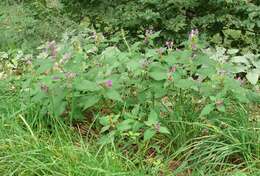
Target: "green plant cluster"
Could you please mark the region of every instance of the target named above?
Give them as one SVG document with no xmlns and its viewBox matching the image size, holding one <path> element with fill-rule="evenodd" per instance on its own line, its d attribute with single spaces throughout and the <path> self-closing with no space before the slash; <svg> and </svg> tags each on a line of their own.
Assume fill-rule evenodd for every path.
<svg viewBox="0 0 260 176">
<path fill-rule="evenodd" d="M 174 42 L 179 43 L 183 41 L 188 33 L 193 28 L 197 28 L 203 33 L 205 38 L 213 44 L 222 45 L 229 48 L 231 47 L 240 48 L 246 51 L 250 50 L 255 52 L 259 52 L 260 10 L 259 1 L 255 0 L 251 1 L 243 0 L 162 0 L 138 0 L 134 1 L 124 0 L 98 0 L 94 1 L 90 0 L 76 0 L 70 1 L 62 0 L 66 7 L 67 11 L 71 12 L 74 19 L 87 22 L 103 32 L 114 33 L 122 28 L 128 31 L 132 38 L 138 31 L 151 28 L 157 31 L 160 30 L 162 31 L 161 35 L 164 40 L 174 40 Z"/>
<path fill-rule="evenodd" d="M 42 47 L 43 51 L 28 67 L 30 71 L 25 80 L 23 87 L 25 102 L 32 102 L 41 107 L 40 116 L 52 126 L 53 122 L 51 119 L 60 118 L 71 124 L 76 121 L 83 121 L 87 112 L 94 112 L 98 118 L 102 127 L 101 132 L 106 134 L 101 140 L 107 142 L 112 142 L 114 137 L 128 135 L 134 139 L 141 139 L 148 140 L 158 133 L 169 135 L 171 131 L 165 123 L 174 113 L 176 104 L 181 101 L 189 101 L 192 106 L 196 107 L 193 112 L 199 118 L 204 118 L 214 112 L 223 113 L 230 111 L 230 107 L 251 102 L 259 102 L 260 98 L 257 90 L 249 89 L 243 86 L 242 79 L 237 78 L 236 66 L 213 58 L 204 51 L 204 45 L 199 39 L 197 33 L 193 30 L 185 44 L 185 49 L 175 50 L 169 47 L 161 48 L 155 48 L 153 40 L 158 37 L 158 33 L 150 34 L 143 40 L 130 46 L 125 39 L 128 50 L 120 51 L 116 46 L 110 46 L 109 41 L 93 30 L 88 29 L 79 33 L 74 32 L 65 34 L 61 43 L 49 42 Z"/>
</svg>

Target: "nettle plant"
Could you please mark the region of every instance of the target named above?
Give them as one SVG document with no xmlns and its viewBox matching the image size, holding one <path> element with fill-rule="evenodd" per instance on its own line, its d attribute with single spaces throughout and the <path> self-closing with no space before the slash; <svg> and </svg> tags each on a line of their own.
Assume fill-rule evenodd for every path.
<svg viewBox="0 0 260 176">
<path fill-rule="evenodd" d="M 257 85 L 260 75 L 260 55 L 251 53 L 250 52 L 242 53 L 237 49 L 226 49 L 222 47 L 216 47 L 216 49 L 209 49 L 205 50 L 205 54 L 206 52 L 212 59 L 216 60 L 221 63 L 226 64 L 230 64 L 234 67 L 232 71 L 233 73 L 238 75 L 237 78 L 243 82 L 243 76 L 253 85 Z"/>
<path fill-rule="evenodd" d="M 90 120 L 89 112 L 93 112 L 98 119 L 96 125 L 103 128 L 99 131 L 105 135 L 101 139 L 102 144 L 110 142 L 116 137 L 121 137 L 136 140 L 143 138 L 148 140 L 158 133 L 168 135 L 172 134 L 164 122 L 174 110 L 174 105 L 179 98 L 192 100 L 193 104 L 198 104 L 198 113 L 200 110 L 200 117 L 205 117 L 213 111 L 225 112 L 231 103 L 245 103 L 249 102 L 248 96 L 251 91 L 241 86 L 241 82 L 236 79 L 233 72 L 234 66 L 229 64 L 223 64 L 219 61 L 212 59 L 202 51 L 203 44 L 198 37 L 198 31 L 194 30 L 190 33 L 188 41 L 184 42 L 185 48 L 178 50 L 172 49 L 172 42 L 167 42 L 166 47 L 156 48 L 152 41 L 159 34 L 151 32 L 144 34 L 144 40 L 130 45 L 125 41 L 128 49 L 123 51 L 114 46 L 110 46 L 108 41 L 100 34 L 90 30 L 82 32 L 74 32 L 65 35 L 63 40 L 59 43 L 51 42 L 42 47 L 43 51 L 33 62 L 30 74 L 24 83 L 24 91 L 30 100 L 41 108 L 44 119 L 60 118 L 67 122 L 72 123 L 76 121 Z"/>
</svg>

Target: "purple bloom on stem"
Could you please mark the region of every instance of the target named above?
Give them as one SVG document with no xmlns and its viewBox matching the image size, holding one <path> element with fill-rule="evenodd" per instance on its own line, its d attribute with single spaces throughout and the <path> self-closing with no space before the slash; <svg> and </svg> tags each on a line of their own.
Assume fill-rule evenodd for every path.
<svg viewBox="0 0 260 176">
<path fill-rule="evenodd" d="M 196 30 L 192 29 L 189 35 L 189 39 L 192 40 L 193 38 L 199 34 L 199 33 L 198 29 L 194 29 Z"/>
<path fill-rule="evenodd" d="M 171 74 L 172 73 L 176 72 L 176 68 L 177 70 L 176 66 L 172 66 L 170 69 Z"/>
<path fill-rule="evenodd" d="M 239 77 L 235 79 L 238 80 L 242 86 L 245 82 L 245 80 L 243 78 Z"/>
<path fill-rule="evenodd" d="M 149 29 L 145 31 L 145 35 L 148 36 L 152 35 L 153 34 L 153 30 L 151 29 Z"/>
<path fill-rule="evenodd" d="M 55 77 L 54 75 L 53 80 L 60 80 L 60 77 L 56 76 Z"/>
<path fill-rule="evenodd" d="M 51 41 L 53 42 L 49 42 L 48 45 L 48 49 L 50 49 L 51 53 L 51 55 L 54 59 L 57 55 L 57 46 L 55 41 Z"/>
<path fill-rule="evenodd" d="M 156 125 L 154 126 L 156 131 L 159 132 L 160 130 L 160 126 L 161 128 L 160 123 L 156 123 L 158 124 L 154 124 Z"/>
<path fill-rule="evenodd" d="M 172 49 L 173 47 L 173 41 L 166 41 L 166 43 L 165 44 L 168 49 Z"/>
<path fill-rule="evenodd" d="M 68 61 L 71 57 L 72 56 L 68 53 L 65 53 L 63 56 L 62 61 L 61 59 L 61 64 L 63 64 Z"/>
<path fill-rule="evenodd" d="M 107 88 L 111 88 L 113 84 L 112 81 L 113 80 L 107 80 L 105 83 L 105 84 Z"/>
<path fill-rule="evenodd" d="M 196 49 L 196 44 L 193 43 L 192 45 L 192 49 Z"/>
<path fill-rule="evenodd" d="M 48 93 L 49 89 L 50 88 L 46 85 L 43 85 L 43 83 L 40 87 L 43 92 Z"/>
<path fill-rule="evenodd" d="M 67 72 L 66 74 L 65 72 L 65 77 L 68 79 L 72 79 L 76 77 L 76 73 L 71 72 Z"/>
</svg>

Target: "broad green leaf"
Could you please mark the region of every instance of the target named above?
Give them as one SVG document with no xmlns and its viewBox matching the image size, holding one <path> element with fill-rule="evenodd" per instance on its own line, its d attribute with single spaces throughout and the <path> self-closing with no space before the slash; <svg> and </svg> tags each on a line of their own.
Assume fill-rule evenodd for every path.
<svg viewBox="0 0 260 176">
<path fill-rule="evenodd" d="M 258 82 L 259 76 L 260 75 L 256 69 L 249 71 L 246 76 L 246 77 L 250 83 L 254 85 Z"/>
<path fill-rule="evenodd" d="M 127 66 L 128 70 L 133 71 L 139 68 L 140 68 L 142 63 L 141 64 L 140 59 L 131 59 L 127 64 Z"/>
<path fill-rule="evenodd" d="M 52 60 L 50 59 L 43 59 L 45 60 L 41 60 L 39 63 L 39 67 L 40 66 L 37 70 L 37 73 L 41 74 L 42 73 L 43 73 L 52 68 L 54 64 Z"/>
<path fill-rule="evenodd" d="M 232 55 L 238 53 L 239 51 L 239 49 L 228 49 L 227 54 L 228 54 Z"/>
<path fill-rule="evenodd" d="M 107 97 L 109 99 L 117 101 L 121 101 L 122 103 L 122 99 L 118 91 L 111 89 L 107 90 L 105 93 L 105 97 Z"/>
<path fill-rule="evenodd" d="M 147 129 L 146 131 L 145 129 L 144 136 L 144 141 L 150 140 L 156 133 L 157 132 L 153 129 Z"/>
<path fill-rule="evenodd" d="M 162 127 L 159 128 L 159 132 L 165 134 L 170 134 L 170 130 L 169 132 L 168 128 L 160 126 Z"/>
<path fill-rule="evenodd" d="M 83 80 L 79 79 L 74 82 L 74 86 L 77 90 L 84 91 L 97 91 L 101 89 L 101 88 L 97 83 L 86 80 Z"/>
<path fill-rule="evenodd" d="M 144 123 L 149 126 L 150 126 L 154 125 L 158 123 L 158 117 L 157 113 L 153 110 L 151 110 L 150 115 L 149 113 L 148 120 Z"/>
<path fill-rule="evenodd" d="M 210 58 L 207 55 L 203 54 L 204 55 L 199 55 L 195 58 L 194 59 L 193 63 L 196 65 L 201 65 L 215 67 L 217 63 L 216 62 L 216 61 Z"/>
<path fill-rule="evenodd" d="M 204 116 L 207 115 L 215 109 L 215 105 L 213 104 L 209 104 L 205 106 L 201 112 L 200 116 Z"/>
<path fill-rule="evenodd" d="M 86 95 L 88 96 L 81 97 L 80 100 L 80 104 L 83 108 L 84 110 L 95 105 L 97 103 L 98 103 L 101 97 L 97 95 Z"/>
<path fill-rule="evenodd" d="M 203 77 L 205 77 L 203 78 L 207 77 L 211 78 L 212 75 L 216 74 L 216 70 L 215 67 L 201 67 L 198 71 L 197 73 Z"/>
<path fill-rule="evenodd" d="M 110 126 L 105 126 L 101 128 L 101 133 L 102 133 L 110 129 Z"/>
<path fill-rule="evenodd" d="M 219 105 L 221 106 L 216 106 L 217 110 L 219 110 L 221 112 L 225 112 L 226 110 L 224 105 Z"/>
<path fill-rule="evenodd" d="M 114 141 L 115 131 L 113 131 L 108 134 L 103 136 L 98 140 L 98 144 L 103 145 L 109 144 L 113 142 Z"/>
<path fill-rule="evenodd" d="M 167 72 L 153 71 L 155 72 L 151 72 L 150 71 L 149 76 L 155 80 L 157 80 L 158 81 L 167 79 Z"/>
<path fill-rule="evenodd" d="M 235 63 L 242 63 L 248 65 L 249 65 L 249 62 L 247 58 L 243 56 L 236 56 L 232 58 L 231 61 Z"/>
<path fill-rule="evenodd" d="M 188 79 L 181 79 L 175 82 L 175 86 L 182 89 L 191 89 L 198 90 L 197 83 L 198 85 L 198 83 L 192 80 Z"/>
<path fill-rule="evenodd" d="M 109 126 L 110 124 L 111 119 L 109 119 L 113 117 L 109 116 L 104 116 L 100 118 L 99 117 L 99 121 L 101 125 L 105 126 Z"/>
<path fill-rule="evenodd" d="M 115 63 L 116 62 L 117 62 L 119 54 L 120 54 L 120 51 L 115 47 L 109 47 L 105 49 L 102 54 L 104 63 L 110 65 L 114 65 Z"/>
<path fill-rule="evenodd" d="M 120 131 L 126 131 L 131 129 L 132 128 L 132 124 L 136 121 L 132 119 L 128 119 L 123 121 L 117 125 L 117 129 Z"/>
<path fill-rule="evenodd" d="M 159 63 L 155 63 L 151 64 L 151 65 L 149 69 L 149 76 L 155 80 L 157 80 L 158 81 L 167 79 L 168 75 L 167 76 L 168 71 L 168 67 Z"/>
<path fill-rule="evenodd" d="M 192 52 L 187 50 L 183 50 L 185 51 L 177 51 L 172 53 L 165 57 L 165 61 L 170 65 L 174 65 L 179 63 L 180 64 L 187 64 L 189 63 L 191 58 Z"/>
</svg>

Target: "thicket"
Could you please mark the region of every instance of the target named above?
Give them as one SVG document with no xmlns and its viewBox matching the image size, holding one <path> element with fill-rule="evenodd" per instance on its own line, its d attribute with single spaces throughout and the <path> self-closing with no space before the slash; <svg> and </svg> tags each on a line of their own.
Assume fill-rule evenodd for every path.
<svg viewBox="0 0 260 176">
<path fill-rule="evenodd" d="M 71 20 L 64 14 L 62 14 L 61 10 L 55 6 L 48 5 L 48 6 L 40 1 L 12 1 L 4 1 L 0 2 L 0 35 L 1 33 L 0 42 L 0 46 L 1 50 L 13 52 L 15 50 L 21 49 L 27 53 L 35 53 L 38 46 L 46 41 L 51 40 L 59 40 L 62 33 L 69 29 L 72 26 L 76 24 Z"/>
<path fill-rule="evenodd" d="M 139 34 L 148 29 L 152 29 L 156 31 L 161 31 L 161 37 L 165 40 L 172 40 L 177 44 L 182 42 L 186 37 L 190 30 L 194 28 L 198 28 L 202 36 L 213 44 L 221 45 L 225 47 L 236 47 L 246 51 L 250 50 L 255 52 L 259 52 L 260 16 L 260 8 L 258 0 L 249 1 L 245 0 L 138 0 L 134 1 L 130 0 L 93 0 L 61 0 L 65 5 L 67 11 L 71 12 L 71 15 L 74 19 L 79 21 L 84 20 L 103 32 L 110 33 L 115 33 L 122 28 L 128 31 L 132 37 L 139 33 Z"/>
</svg>

